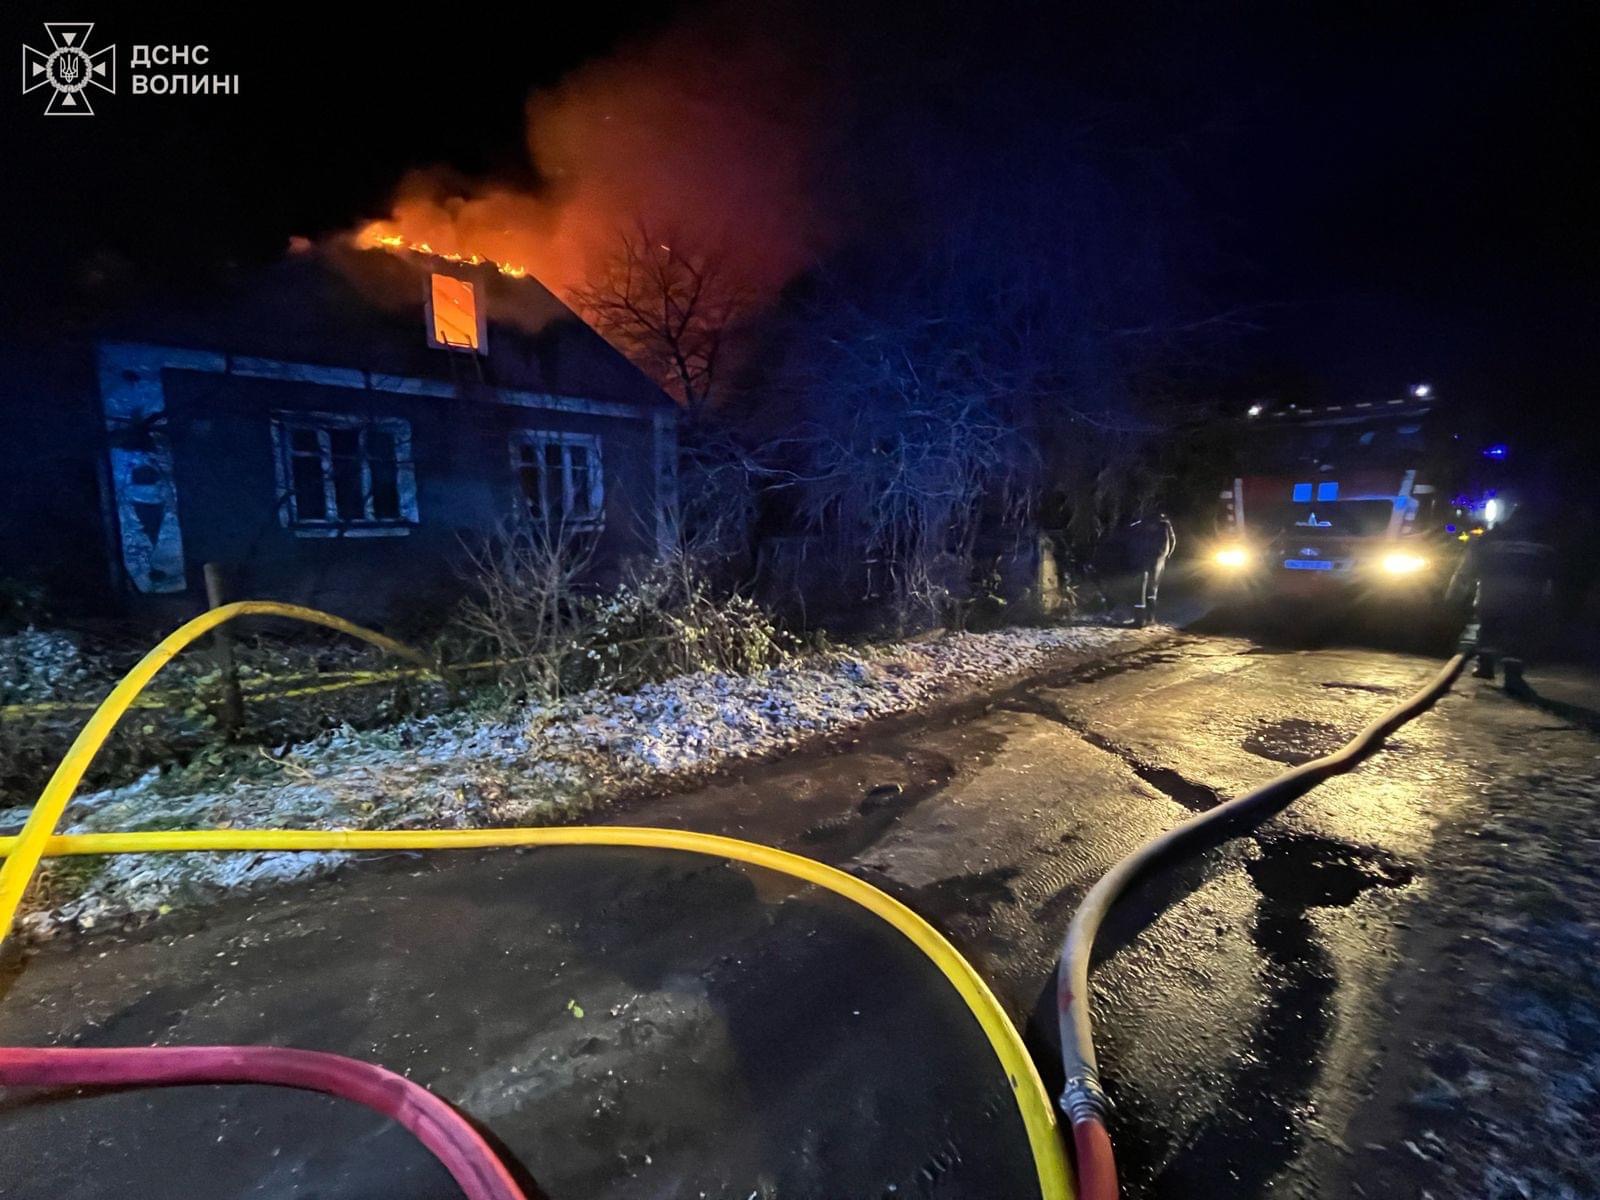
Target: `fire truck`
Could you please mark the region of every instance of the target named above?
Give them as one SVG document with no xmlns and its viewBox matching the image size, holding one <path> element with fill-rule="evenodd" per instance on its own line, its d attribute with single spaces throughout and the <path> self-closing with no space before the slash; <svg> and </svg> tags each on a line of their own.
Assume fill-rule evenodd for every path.
<svg viewBox="0 0 1600 1200">
<path fill-rule="evenodd" d="M 1468 541 L 1494 519 L 1494 498 L 1471 499 L 1460 493 L 1460 439 L 1439 432 L 1429 388 L 1419 386 L 1405 399 L 1315 408 L 1251 406 L 1241 443 L 1238 473 L 1222 493 L 1218 535 L 1207 564 L 1213 580 L 1231 595 L 1258 598 L 1318 597 L 1419 602 L 1431 608 L 1444 606 L 1449 582 Z"/>
</svg>

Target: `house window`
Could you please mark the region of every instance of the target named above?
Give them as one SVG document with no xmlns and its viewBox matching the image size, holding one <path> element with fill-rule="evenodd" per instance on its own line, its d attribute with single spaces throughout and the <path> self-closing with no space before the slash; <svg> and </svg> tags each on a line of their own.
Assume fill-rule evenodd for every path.
<svg viewBox="0 0 1600 1200">
<path fill-rule="evenodd" d="M 1311 502 L 1314 488 L 1310 482 L 1294 483 L 1292 490 L 1292 501 L 1296 503 Z"/>
<path fill-rule="evenodd" d="M 408 422 L 398 419 L 370 419 L 354 416 L 309 413 L 276 413 L 272 427 L 276 453 L 282 523 L 304 536 L 404 535 L 418 519 Z"/>
<path fill-rule="evenodd" d="M 441 273 L 432 273 L 429 302 L 427 306 L 429 344 L 437 348 L 467 350 L 482 353 L 486 335 L 484 314 L 479 307 L 477 289 L 472 281 Z"/>
<path fill-rule="evenodd" d="M 575 529 L 600 528 L 604 517 L 604 492 L 600 438 L 592 434 L 526 431 L 515 436 L 512 443 L 512 462 L 529 517 L 535 522 L 555 528 Z"/>
</svg>

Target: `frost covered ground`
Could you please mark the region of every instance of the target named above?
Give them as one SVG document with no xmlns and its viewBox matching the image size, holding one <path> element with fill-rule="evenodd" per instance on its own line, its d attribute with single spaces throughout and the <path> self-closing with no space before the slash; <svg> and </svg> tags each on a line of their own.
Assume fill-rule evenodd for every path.
<svg viewBox="0 0 1600 1200">
<path fill-rule="evenodd" d="M 16 633 L 0 636 L 0 703 L 14 703 L 56 699 L 88 675 L 75 640 L 63 633 L 30 627 Z"/>
<path fill-rule="evenodd" d="M 749 676 L 697 672 L 624 695 L 589 693 L 496 719 L 456 711 L 364 733 L 346 730 L 266 755 L 253 771 L 198 781 L 192 772 L 150 773 L 133 784 L 82 796 L 67 810 L 67 832 L 202 828 L 440 828 L 549 823 L 585 812 L 626 789 L 666 783 L 734 759 L 774 755 L 821 735 L 946 699 L 967 690 L 1074 658 L 1092 658 L 1144 645 L 1161 633 L 1094 626 L 949 634 L 935 639 L 805 657 Z M 149 916 L 232 889 L 320 875 L 340 864 L 344 854 L 125 855 L 101 860 L 56 860 L 48 865 L 42 904 L 20 920 L 25 935 L 44 938 L 63 928 L 85 929 Z M 0 827 L 15 828 L 25 811 L 0 812 Z"/>
</svg>

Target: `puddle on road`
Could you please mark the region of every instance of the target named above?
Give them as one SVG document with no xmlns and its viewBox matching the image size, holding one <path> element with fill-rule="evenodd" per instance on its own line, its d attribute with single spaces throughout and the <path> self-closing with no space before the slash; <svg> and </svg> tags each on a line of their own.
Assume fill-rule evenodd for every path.
<svg viewBox="0 0 1600 1200">
<path fill-rule="evenodd" d="M 889 781 L 867 786 L 861 798 L 849 808 L 818 821 L 803 831 L 800 838 L 816 853 L 840 861 L 859 855 L 875 844 L 901 817 L 946 786 L 957 772 L 957 764 L 946 756 L 924 749 L 902 750 L 908 778 L 907 782 Z"/>
<path fill-rule="evenodd" d="M 1301 832 L 1257 834 L 1258 853 L 1244 864 L 1262 897 L 1249 935 L 1265 967 L 1265 985 L 1248 1044 L 1251 1050 L 1218 1086 L 1221 1098 L 1214 1115 L 1170 1158 L 1162 1163 L 1141 1163 L 1135 1155 L 1127 1161 L 1133 1191 L 1156 1200 L 1197 1194 L 1196 1180 L 1230 1179 L 1235 1186 L 1230 1195 L 1263 1195 L 1297 1157 L 1307 1135 L 1320 1065 L 1334 1038 L 1337 1019 L 1338 965 L 1309 914 L 1310 909 L 1346 907 L 1372 887 L 1403 887 L 1415 877 L 1414 867 L 1387 852 Z"/>
<path fill-rule="evenodd" d="M 1347 735 L 1330 723 L 1299 718 L 1288 718 L 1263 725 L 1241 742 L 1242 748 L 1260 757 L 1291 765 L 1303 763 L 1333 752 L 1343 746 L 1348 739 Z"/>
<path fill-rule="evenodd" d="M 1012 866 L 1002 866 L 983 871 L 945 878 L 916 889 L 917 910 L 936 924 L 960 915 L 983 917 L 1000 904 L 1013 903 L 1018 898 L 1010 884 L 1022 874 L 1021 868 Z"/>
<path fill-rule="evenodd" d="M 1257 888 L 1272 902 L 1298 909 L 1317 907 L 1346 907 L 1370 887 L 1404 887 L 1414 879 L 1415 869 L 1396 856 L 1375 848 L 1349 844 L 1311 834 L 1275 834 L 1256 838 L 1261 854 L 1245 862 L 1246 868 Z"/>
<path fill-rule="evenodd" d="M 1194 812 L 1206 811 L 1222 802 L 1222 797 L 1210 786 L 1192 781 L 1174 769 L 1154 765 L 1124 753 L 1123 758 L 1136 775 L 1188 810 Z M 1118 752 L 1108 742 L 1100 748 Z"/>
</svg>

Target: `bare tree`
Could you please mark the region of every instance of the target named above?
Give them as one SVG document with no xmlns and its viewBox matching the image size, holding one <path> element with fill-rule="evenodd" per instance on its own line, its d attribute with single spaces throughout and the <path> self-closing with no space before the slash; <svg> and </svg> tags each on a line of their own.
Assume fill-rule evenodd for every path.
<svg viewBox="0 0 1600 1200">
<path fill-rule="evenodd" d="M 593 283 L 574 292 L 572 299 L 585 318 L 695 417 L 701 416 L 713 402 L 731 328 L 750 307 L 749 297 L 734 279 L 722 254 L 696 245 L 690 236 L 649 230 L 642 224 L 620 237 L 616 252 Z"/>
<path fill-rule="evenodd" d="M 809 526 L 859 548 L 869 569 L 869 589 L 888 600 L 896 624 L 903 628 L 948 620 L 964 591 L 980 531 L 1027 503 L 1034 458 L 1008 407 L 1011 383 L 968 323 L 973 314 L 949 285 L 953 278 L 935 267 L 910 273 L 891 299 L 881 292 L 870 309 L 853 303 L 843 291 L 826 290 L 801 317 L 802 333 L 791 350 L 788 379 L 806 398 L 800 402 L 813 420 L 795 431 L 800 465 L 770 486 L 793 489 Z"/>
</svg>

